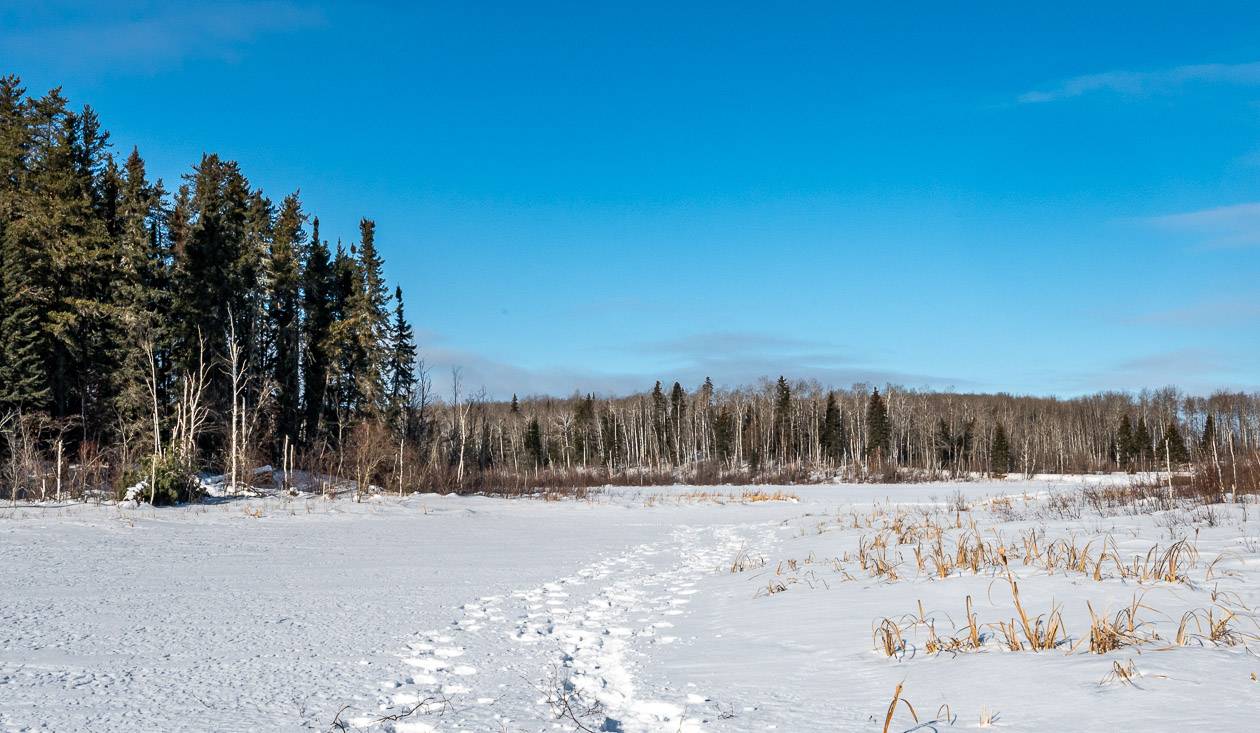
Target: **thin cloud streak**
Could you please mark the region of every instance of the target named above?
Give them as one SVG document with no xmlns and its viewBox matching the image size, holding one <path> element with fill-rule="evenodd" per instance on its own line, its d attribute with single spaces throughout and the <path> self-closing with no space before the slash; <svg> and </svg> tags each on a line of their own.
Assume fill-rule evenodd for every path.
<svg viewBox="0 0 1260 733">
<path fill-rule="evenodd" d="M 777 352 L 794 349 L 827 347 L 829 345 L 819 341 L 765 333 L 745 331 L 714 331 L 670 339 L 646 342 L 641 345 L 641 349 L 671 355 L 707 355 L 716 352 L 722 353 Z"/>
<path fill-rule="evenodd" d="M 297 31 L 322 26 L 325 21 L 322 11 L 282 0 L 252 3 L 211 3 L 190 7 L 163 6 L 146 14 L 112 13 L 110 17 L 64 25 L 42 26 L 32 23 L 9 32 L 0 32 L 0 54 L 52 65 L 73 66 L 77 68 L 139 68 L 152 71 L 193 58 L 211 58 L 229 62 L 236 62 L 250 43 L 268 34 Z"/>
<path fill-rule="evenodd" d="M 814 381 L 825 387 L 843 388 L 858 384 L 895 384 L 914 387 L 954 388 L 974 385 L 969 380 L 884 369 L 859 362 L 830 350 L 830 344 L 757 332 L 719 331 L 642 344 L 633 349 L 637 356 L 656 354 L 660 361 L 651 369 L 609 372 L 554 366 L 527 368 L 492 359 L 476 352 L 445 346 L 439 334 L 425 334 L 422 356 L 437 395 L 449 395 L 452 368 L 460 368 L 464 393 L 474 393 L 483 388 L 488 397 L 507 400 L 512 394 L 565 396 L 590 392 L 603 396 L 627 395 L 649 390 L 658 379 L 667 384 L 678 381 L 690 391 L 710 377 L 719 388 L 750 387 L 782 375 L 794 380 Z"/>
<path fill-rule="evenodd" d="M 1139 325 L 1183 327 L 1196 329 L 1217 326 L 1225 326 L 1260 319 L 1260 301 L 1246 298 L 1234 298 L 1202 302 L 1138 315 L 1124 320 L 1128 324 Z"/>
<path fill-rule="evenodd" d="M 1260 202 L 1249 202 L 1188 212 L 1151 217 L 1144 221 L 1164 230 L 1194 234 L 1203 238 L 1203 246 L 1214 249 L 1242 248 L 1260 246 Z"/>
<path fill-rule="evenodd" d="M 1110 390 L 1127 391 L 1174 386 L 1188 393 L 1206 395 L 1218 390 L 1255 391 L 1259 386 L 1253 375 L 1238 359 L 1211 349 L 1195 348 L 1183 348 L 1150 353 L 1121 360 L 1099 370 L 1060 376 L 1046 374 L 1047 384 L 1054 384 L 1065 394 L 1082 394 Z"/>
<path fill-rule="evenodd" d="M 1207 64 L 1185 65 L 1157 71 L 1136 71 L 1118 70 L 1079 76 L 1068 79 L 1049 89 L 1030 91 L 1020 95 L 1016 101 L 1025 104 L 1046 103 L 1070 99 L 1098 92 L 1106 92 L 1135 96 L 1174 91 L 1190 83 L 1220 83 L 1240 85 L 1260 85 L 1260 61 L 1237 64 Z"/>
</svg>

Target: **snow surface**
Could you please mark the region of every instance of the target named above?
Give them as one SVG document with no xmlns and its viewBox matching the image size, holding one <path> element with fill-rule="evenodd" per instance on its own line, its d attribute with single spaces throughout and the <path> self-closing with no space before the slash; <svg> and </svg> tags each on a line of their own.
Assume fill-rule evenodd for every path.
<svg viewBox="0 0 1260 733">
<path fill-rule="evenodd" d="M 879 731 L 898 683 L 919 719 L 899 705 L 889 730 L 977 729 L 986 711 L 994 729 L 1013 731 L 1248 731 L 1260 729 L 1260 665 L 1253 608 L 1260 604 L 1260 506 L 1222 505 L 1207 511 L 1120 513 L 1052 509 L 1076 480 L 1049 476 L 1039 481 L 877 486 L 758 487 L 779 500 L 754 502 L 741 488 L 609 488 L 590 502 L 423 495 L 358 503 L 309 497 L 236 500 L 158 510 L 128 504 L 19 506 L 0 510 L 0 729 L 122 731 L 200 730 L 543 731 Z M 1024 606 L 1033 616 L 1060 604 L 1069 642 L 1047 652 L 1008 651 L 991 625 L 1015 616 L 1009 583 L 999 572 L 916 573 L 912 544 L 887 549 L 900 563 L 898 581 L 863 572 L 855 558 L 860 543 L 876 536 L 878 523 L 896 515 L 972 518 L 985 537 L 1015 548 L 1023 531 L 1044 530 L 1043 541 L 1112 542 L 1125 563 L 1185 536 L 1199 554 L 1181 582 L 1137 581 L 1104 566 L 1101 577 L 1010 562 Z M 1146 643 L 1101 655 L 1088 653 L 1089 604 L 1111 617 L 1137 595 Z M 969 595 L 984 639 L 980 650 L 929 654 L 919 608 L 941 635 L 957 635 Z M 1214 644 L 1192 622 L 1184 645 L 1172 645 L 1185 612 L 1228 607 L 1239 614 L 1229 622 L 1241 643 Z M 904 628 L 905 645 L 893 659 L 878 651 L 873 629 L 886 617 Z M 1128 683 L 1113 674 L 1117 664 L 1133 671 Z"/>
</svg>

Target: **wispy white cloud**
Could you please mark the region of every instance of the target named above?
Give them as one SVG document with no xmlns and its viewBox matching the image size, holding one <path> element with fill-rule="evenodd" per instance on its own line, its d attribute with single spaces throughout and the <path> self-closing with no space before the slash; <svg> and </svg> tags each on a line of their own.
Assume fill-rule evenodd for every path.
<svg viewBox="0 0 1260 733">
<path fill-rule="evenodd" d="M 697 333 L 682 337 L 646 342 L 640 345 L 640 349 L 667 354 L 700 357 L 716 354 L 746 354 L 750 352 L 781 352 L 787 350 L 829 348 L 829 344 L 819 341 L 759 332 L 726 330 Z"/>
<path fill-rule="evenodd" d="M 6 29 L 0 29 L 0 55 L 60 67 L 112 70 L 123 68 L 153 71 L 190 58 L 212 58 L 229 62 L 238 60 L 248 46 L 266 35 L 309 29 L 324 24 L 324 16 L 319 9 L 284 0 L 265 0 L 261 2 L 204 3 L 195 5 L 159 4 L 120 9 L 102 6 L 102 10 L 82 15 L 72 22 L 48 22 L 39 16 L 23 17 Z"/>
<path fill-rule="evenodd" d="M 611 396 L 641 391 L 652 385 L 641 375 L 578 369 L 559 366 L 528 368 L 491 358 L 477 352 L 439 344 L 422 347 L 420 355 L 431 382 L 432 393 L 439 399 L 448 400 L 452 391 L 453 371 L 458 369 L 464 395 L 470 395 L 483 391 L 487 397 L 494 399 L 506 399 L 515 394 L 522 397 L 539 395 L 568 396 L 577 393 L 592 393 Z"/>
<path fill-rule="evenodd" d="M 1213 349 L 1188 347 L 1152 352 L 1115 361 L 1096 370 L 1072 374 L 1045 374 L 1046 383 L 1065 394 L 1094 392 L 1100 390 L 1134 391 L 1146 388 L 1173 386 L 1193 394 L 1208 394 L 1217 390 L 1231 390 L 1254 391 L 1258 386 L 1255 376 L 1245 359 Z"/>
<path fill-rule="evenodd" d="M 1139 325 L 1199 328 L 1218 326 L 1231 326 L 1241 322 L 1253 322 L 1260 318 L 1260 300 L 1254 297 L 1238 297 L 1212 300 L 1142 314 L 1126 319 L 1127 323 Z"/>
<path fill-rule="evenodd" d="M 1200 238 L 1202 246 L 1221 249 L 1260 246 L 1260 202 L 1251 202 L 1147 218 L 1147 223 L 1166 230 L 1193 235 Z"/>
<path fill-rule="evenodd" d="M 438 334 L 424 334 L 422 356 L 438 396 L 449 397 L 452 369 L 459 367 L 465 394 L 483 389 L 492 398 L 507 398 L 513 394 L 566 396 L 575 393 L 593 392 L 600 395 L 622 395 L 649 390 L 657 379 L 670 384 L 675 380 L 692 390 L 709 377 L 720 387 L 756 386 L 762 379 L 782 376 L 816 382 L 824 387 L 845 387 L 860 383 L 881 385 L 887 383 L 918 387 L 961 387 L 973 384 L 967 380 L 886 369 L 864 363 L 843 354 L 827 343 L 757 332 L 717 331 L 634 345 L 618 351 L 634 352 L 636 362 L 655 362 L 652 368 L 630 371 L 608 371 L 562 366 L 527 368 L 488 357 L 474 351 L 452 347 Z"/>
<path fill-rule="evenodd" d="M 1192 83 L 1219 83 L 1241 85 L 1260 85 L 1260 61 L 1236 64 L 1206 64 L 1186 65 L 1155 71 L 1138 71 L 1116 70 L 1073 77 L 1046 89 L 1025 92 L 1016 99 L 1021 103 L 1044 103 L 1064 100 L 1099 92 L 1107 92 L 1125 95 L 1144 95 L 1174 91 Z"/>
<path fill-rule="evenodd" d="M 830 342 L 755 331 L 722 330 L 697 333 L 666 340 L 647 342 L 633 347 L 637 354 L 657 354 L 663 365 L 663 370 L 670 379 L 679 379 L 685 384 L 697 384 L 707 377 L 724 386 L 752 385 L 763 379 L 783 375 L 793 379 L 813 380 L 824 386 L 846 387 L 856 383 L 946 387 L 970 384 L 968 380 L 882 368 L 866 357 L 851 353 Z"/>
</svg>

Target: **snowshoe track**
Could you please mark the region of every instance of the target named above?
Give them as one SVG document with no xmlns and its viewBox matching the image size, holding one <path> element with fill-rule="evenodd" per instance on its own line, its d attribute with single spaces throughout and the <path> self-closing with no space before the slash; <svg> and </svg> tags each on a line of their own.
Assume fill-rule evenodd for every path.
<svg viewBox="0 0 1260 733">
<path fill-rule="evenodd" d="M 773 529 L 763 525 L 679 527 L 668 542 L 639 545 L 592 563 L 567 576 L 536 586 L 465 602 L 447 628 L 419 632 L 395 653 L 400 661 L 397 677 L 382 681 L 369 697 L 376 706 L 346 719 L 357 728 L 405 733 L 502 730 L 519 731 L 555 730 L 561 697 L 565 697 L 583 726 L 593 730 L 645 733 L 702 731 L 703 695 L 640 689 L 634 676 L 656 645 L 675 643 L 674 622 L 687 615 L 689 602 L 705 578 L 725 568 L 740 551 L 766 552 L 778 539 Z"/>
</svg>

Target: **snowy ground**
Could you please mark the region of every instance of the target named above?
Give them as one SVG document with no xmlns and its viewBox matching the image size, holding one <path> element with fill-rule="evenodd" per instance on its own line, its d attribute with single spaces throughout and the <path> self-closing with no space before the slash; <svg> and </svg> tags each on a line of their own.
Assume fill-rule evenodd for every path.
<svg viewBox="0 0 1260 733">
<path fill-rule="evenodd" d="M 43 506 L 0 509 L 0 730 L 204 730 L 541 731 L 881 731 L 896 685 L 913 708 L 899 703 L 889 730 L 975 729 L 988 717 L 994 729 L 1013 731 L 1248 731 L 1260 729 L 1260 628 L 1249 610 L 1260 604 L 1260 505 L 1163 512 L 1101 511 L 1065 500 L 1075 489 L 1070 479 L 921 485 L 781 487 L 798 500 L 751 501 L 738 489 L 611 489 L 588 503 L 424 496 L 368 502 L 266 499 L 159 510 L 119 506 Z M 1111 620 L 1136 600 L 1136 620 L 1123 647 L 1105 654 L 1091 654 L 1089 605 Z M 1029 620 L 1059 608 L 1065 635 L 1049 651 L 1029 651 L 1018 620 L 1008 569 Z M 889 658 L 877 630 L 885 618 L 894 630 Z M 1166 549 L 1183 537 L 1187 541 L 1170 569 Z"/>
</svg>

